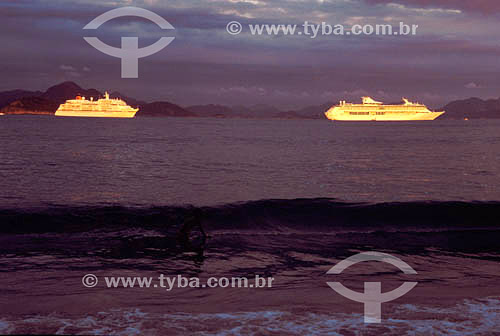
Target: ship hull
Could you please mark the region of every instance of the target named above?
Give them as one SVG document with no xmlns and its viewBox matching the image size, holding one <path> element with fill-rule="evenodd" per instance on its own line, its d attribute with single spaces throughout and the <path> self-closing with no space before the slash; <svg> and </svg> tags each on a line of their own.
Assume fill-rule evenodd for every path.
<svg viewBox="0 0 500 336">
<path fill-rule="evenodd" d="M 134 118 L 137 111 L 115 111 L 111 112 L 103 111 L 69 111 L 65 110 L 63 111 L 58 111 L 54 114 L 57 116 L 70 117 L 85 117 L 106 118 Z"/>
<path fill-rule="evenodd" d="M 325 114 L 328 119 L 335 121 L 398 121 L 431 121 L 436 119 L 446 112 L 439 112 L 407 113 L 388 113 L 384 115 L 378 115 L 375 113 L 367 115 L 351 115 L 347 113 L 340 113 L 329 110 Z"/>
</svg>

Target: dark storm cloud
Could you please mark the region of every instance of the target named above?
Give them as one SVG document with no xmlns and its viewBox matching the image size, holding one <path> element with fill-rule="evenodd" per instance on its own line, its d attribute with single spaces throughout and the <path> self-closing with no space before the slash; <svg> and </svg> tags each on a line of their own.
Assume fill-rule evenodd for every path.
<svg viewBox="0 0 500 336">
<path fill-rule="evenodd" d="M 16 88 L 43 89 L 62 80 L 75 80 L 83 86 L 117 90 L 142 99 L 166 99 L 185 105 L 202 103 L 251 104 L 258 102 L 274 104 L 286 107 L 316 104 L 339 99 L 357 99 L 362 95 L 369 94 L 391 101 L 408 94 L 435 105 L 469 94 L 471 83 L 475 83 L 475 95 L 494 96 L 499 88 L 494 75 L 500 68 L 497 61 L 500 54 L 496 19 L 471 16 L 455 11 L 424 11 L 425 15 L 418 9 L 435 7 L 422 1 L 391 1 L 413 7 L 385 6 L 383 0 L 319 1 L 266 0 L 224 1 L 205 0 L 133 1 L 80 0 L 70 2 L 59 0 L 8 0 L 0 3 L 0 13 L 2 20 L 0 64 L 0 90 Z M 98 15 L 110 9 L 129 5 L 147 8 L 166 18 L 176 29 L 167 33 L 176 37 L 173 44 L 157 54 L 140 60 L 140 79 L 123 81 L 120 77 L 120 61 L 99 52 L 83 41 L 82 36 L 97 36 L 110 45 L 120 46 L 120 36 L 139 36 L 141 45 L 149 45 L 164 34 L 155 24 L 136 18 L 114 19 L 95 32 L 83 31 L 83 26 Z M 421 25 L 421 34 L 413 37 L 368 36 L 352 37 L 265 37 L 251 36 L 247 31 L 239 36 L 231 36 L 225 32 L 226 23 L 235 19 L 244 24 L 300 24 L 304 21 L 352 24 L 357 23 L 383 23 L 398 24 L 400 20 Z M 457 9 L 450 2 L 443 1 L 443 9 Z M 479 5 L 473 12 L 481 12 Z"/>
</svg>

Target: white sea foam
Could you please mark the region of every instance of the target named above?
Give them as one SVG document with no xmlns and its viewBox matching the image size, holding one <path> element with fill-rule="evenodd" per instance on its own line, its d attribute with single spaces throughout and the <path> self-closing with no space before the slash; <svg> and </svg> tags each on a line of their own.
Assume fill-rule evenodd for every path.
<svg viewBox="0 0 500 336">
<path fill-rule="evenodd" d="M 500 298 L 487 298 L 480 300 L 468 300 L 451 307 L 429 307 L 410 305 L 404 305 L 392 313 L 392 317 L 379 325 L 365 325 L 361 314 L 333 314 L 295 313 L 280 311 L 271 311 L 201 314 L 173 313 L 169 314 L 147 313 L 137 309 L 116 309 L 77 319 L 70 319 L 53 314 L 46 316 L 37 316 L 21 319 L 0 319 L 0 334 L 31 332 L 38 333 L 115 335 L 126 336 L 163 334 L 180 335 L 188 333 L 192 335 L 249 335 L 272 334 L 303 335 L 329 335 L 333 336 L 349 334 L 356 335 L 434 335 L 492 335 L 500 329 Z"/>
<path fill-rule="evenodd" d="M 0 319 L 0 334 L 6 334 L 10 332 L 11 327 L 10 323 L 4 320 Z"/>
</svg>

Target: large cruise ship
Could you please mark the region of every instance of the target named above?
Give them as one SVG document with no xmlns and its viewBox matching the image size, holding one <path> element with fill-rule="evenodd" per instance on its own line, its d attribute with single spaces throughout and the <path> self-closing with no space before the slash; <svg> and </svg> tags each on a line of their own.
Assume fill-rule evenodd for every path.
<svg viewBox="0 0 500 336">
<path fill-rule="evenodd" d="M 337 105 L 330 108 L 325 114 L 328 119 L 339 121 L 411 121 L 434 120 L 446 112 L 431 112 L 425 105 L 411 102 L 407 99 L 403 97 L 403 103 L 398 105 L 385 105 L 381 102 L 376 101 L 369 97 L 362 97 L 363 104 L 346 103 L 346 101 L 342 101 Z"/>
<path fill-rule="evenodd" d="M 58 116 L 83 117 L 97 117 L 120 118 L 133 118 L 138 110 L 128 106 L 122 99 L 110 99 L 109 95 L 106 91 L 105 97 L 95 101 L 91 97 L 89 101 L 84 97 L 78 95 L 75 99 L 67 100 L 63 105 L 62 103 L 54 115 Z"/>
</svg>

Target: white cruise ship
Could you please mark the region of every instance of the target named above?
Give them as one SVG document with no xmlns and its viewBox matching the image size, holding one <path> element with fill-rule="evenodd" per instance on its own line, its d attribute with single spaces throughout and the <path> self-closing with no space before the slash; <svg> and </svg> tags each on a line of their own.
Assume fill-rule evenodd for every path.
<svg viewBox="0 0 500 336">
<path fill-rule="evenodd" d="M 330 108 L 325 114 L 328 119 L 338 121 L 413 121 L 434 120 L 446 112 L 434 112 L 429 110 L 425 105 L 411 102 L 407 99 L 403 97 L 403 103 L 398 105 L 385 105 L 381 102 L 376 101 L 369 97 L 362 97 L 362 104 L 345 103 L 347 101 L 340 101 L 340 103 Z"/>
<path fill-rule="evenodd" d="M 95 101 L 91 97 L 89 101 L 84 97 L 78 96 L 74 99 L 68 100 L 63 104 L 61 104 L 55 114 L 56 116 L 77 117 L 97 117 L 120 118 L 133 118 L 139 109 L 135 109 L 129 106 L 121 99 L 110 99 L 109 95 L 106 91 L 105 97 Z"/>
</svg>

